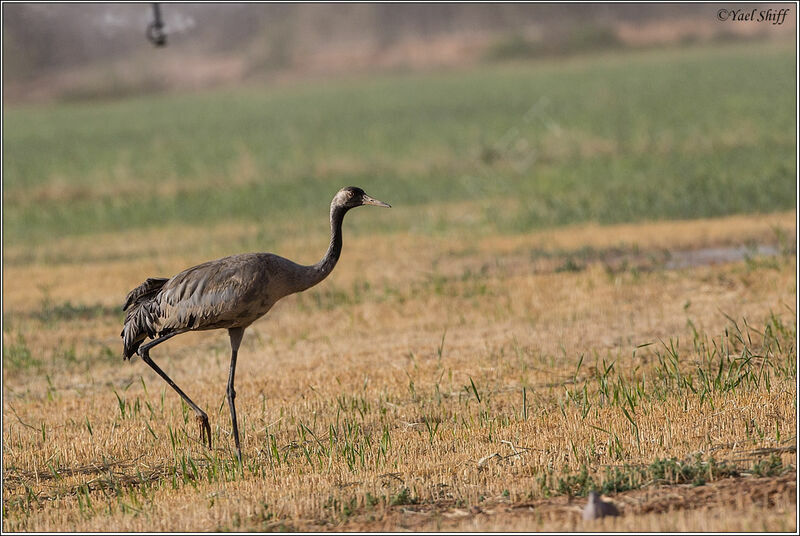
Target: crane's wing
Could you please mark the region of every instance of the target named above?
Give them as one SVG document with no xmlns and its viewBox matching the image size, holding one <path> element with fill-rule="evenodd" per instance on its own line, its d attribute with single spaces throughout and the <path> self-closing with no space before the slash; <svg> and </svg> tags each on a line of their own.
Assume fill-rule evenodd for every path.
<svg viewBox="0 0 800 536">
<path fill-rule="evenodd" d="M 275 256 L 264 254 L 242 254 L 204 263 L 181 272 L 164 284 L 156 298 L 159 304 L 160 331 L 171 331 L 184 328 L 193 329 L 209 329 L 246 325 L 267 312 L 278 296 L 270 296 L 270 282 L 273 277 L 271 259 Z"/>
<path fill-rule="evenodd" d="M 122 333 L 125 357 L 131 357 L 145 338 L 165 335 L 178 330 L 203 330 L 221 328 L 246 327 L 268 311 L 277 300 L 301 288 L 294 279 L 302 268 L 284 258 L 266 253 L 255 253 L 230 256 L 198 265 L 183 271 L 169 279 L 150 278 L 127 295 L 125 307 L 127 313 Z"/>
</svg>

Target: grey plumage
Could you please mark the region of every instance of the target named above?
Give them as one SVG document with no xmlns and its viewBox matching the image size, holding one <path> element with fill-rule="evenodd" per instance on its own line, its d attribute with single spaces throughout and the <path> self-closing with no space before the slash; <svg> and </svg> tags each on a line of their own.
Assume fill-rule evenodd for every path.
<svg viewBox="0 0 800 536">
<path fill-rule="evenodd" d="M 583 520 L 593 520 L 608 516 L 619 516 L 620 514 L 616 506 L 612 503 L 604 501 L 601 499 L 599 494 L 595 491 L 590 491 L 587 503 L 583 510 L 582 514 Z"/>
<path fill-rule="evenodd" d="M 181 329 L 193 331 L 237 327 L 245 328 L 269 311 L 278 299 L 316 284 L 315 277 L 320 275 L 313 267 L 302 266 L 282 257 L 268 253 L 251 253 L 230 256 L 198 265 L 183 271 L 169 279 L 151 278 L 130 293 L 126 302 L 127 315 L 122 333 L 125 358 L 130 358 L 147 337 L 163 336 Z"/>
<path fill-rule="evenodd" d="M 331 242 L 325 255 L 317 264 L 304 266 L 270 253 L 251 253 L 235 255 L 207 262 L 187 269 L 170 278 L 150 278 L 127 294 L 124 308 L 126 315 L 121 335 L 123 342 L 123 358 L 128 359 L 136 353 L 176 390 L 193 409 L 201 422 L 201 439 L 207 430 L 210 447 L 210 430 L 206 414 L 189 399 L 149 357 L 149 349 L 173 336 L 184 332 L 227 328 L 231 339 L 232 357 L 228 388 L 228 398 L 232 416 L 237 455 L 241 459 L 234 403 L 233 377 L 238 349 L 245 328 L 267 313 L 279 299 L 314 286 L 325 278 L 337 263 L 342 247 L 341 225 L 346 211 L 361 205 L 390 206 L 372 198 L 359 188 L 349 187 L 339 191 L 333 199 L 330 212 Z M 156 339 L 152 342 L 143 344 L 147 338 Z"/>
<path fill-rule="evenodd" d="M 155 328 L 158 314 L 158 302 L 153 299 L 168 280 L 164 278 L 148 278 L 145 282 L 131 291 L 127 296 L 123 311 L 127 311 L 122 333 L 124 343 L 123 358 L 130 358 L 138 348 L 144 338 L 155 336 L 157 332 Z"/>
</svg>

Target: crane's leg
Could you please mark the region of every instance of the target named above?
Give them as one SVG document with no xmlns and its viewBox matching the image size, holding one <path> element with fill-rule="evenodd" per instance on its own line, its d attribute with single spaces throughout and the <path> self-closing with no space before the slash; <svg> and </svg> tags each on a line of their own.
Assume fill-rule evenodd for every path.
<svg viewBox="0 0 800 536">
<path fill-rule="evenodd" d="M 207 437 L 207 443 L 209 450 L 211 447 L 211 432 L 207 414 L 194 403 L 171 379 L 164 371 L 153 362 L 149 355 L 149 349 L 167 340 L 172 337 L 189 330 L 180 330 L 158 338 L 151 342 L 140 347 L 137 352 L 140 357 L 175 390 L 192 409 L 195 413 L 200 426 L 200 439 L 205 445 Z"/>
<path fill-rule="evenodd" d="M 234 380 L 236 363 L 238 351 L 244 332 L 244 328 L 230 328 L 229 335 L 231 344 L 232 352 L 227 389 L 227 397 L 230 409 L 232 421 L 232 427 L 236 450 L 239 463 L 241 466 L 242 460 L 235 405 L 234 401 L 236 396 L 234 388 Z"/>
</svg>

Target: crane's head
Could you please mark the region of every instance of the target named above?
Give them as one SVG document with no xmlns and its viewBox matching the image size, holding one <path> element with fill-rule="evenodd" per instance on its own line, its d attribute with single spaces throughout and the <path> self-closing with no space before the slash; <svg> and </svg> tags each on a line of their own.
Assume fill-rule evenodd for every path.
<svg viewBox="0 0 800 536">
<path fill-rule="evenodd" d="M 341 189 L 334 198 L 332 205 L 342 207 L 349 209 L 364 205 L 371 205 L 388 208 L 391 208 L 391 205 L 373 198 L 366 194 L 363 189 L 357 187 L 350 186 Z"/>
</svg>

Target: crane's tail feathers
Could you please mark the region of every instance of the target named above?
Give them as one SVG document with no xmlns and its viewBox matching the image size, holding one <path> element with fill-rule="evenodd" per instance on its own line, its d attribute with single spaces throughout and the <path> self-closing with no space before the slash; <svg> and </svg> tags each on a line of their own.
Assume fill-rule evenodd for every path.
<svg viewBox="0 0 800 536">
<path fill-rule="evenodd" d="M 127 311 L 121 335 L 123 339 L 123 358 L 128 359 L 134 355 L 143 341 L 148 337 L 154 337 L 156 333 L 156 327 L 159 314 L 159 305 L 155 298 L 168 279 L 164 278 L 148 278 L 145 282 L 131 291 L 127 296 L 123 311 Z"/>
<path fill-rule="evenodd" d="M 163 286 L 168 280 L 167 278 L 148 278 L 144 283 L 130 291 L 127 296 L 123 311 L 127 310 L 132 305 L 142 301 L 146 298 L 152 298 Z"/>
</svg>

